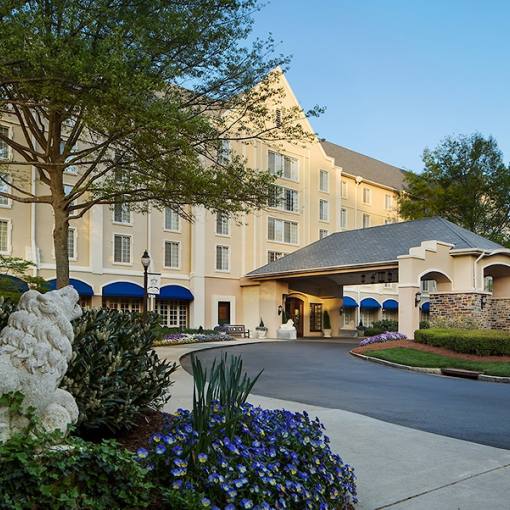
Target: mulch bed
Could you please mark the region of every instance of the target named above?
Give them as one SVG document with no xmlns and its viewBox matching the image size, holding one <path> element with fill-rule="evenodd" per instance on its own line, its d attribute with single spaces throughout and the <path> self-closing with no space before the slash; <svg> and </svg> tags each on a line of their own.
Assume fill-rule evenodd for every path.
<svg viewBox="0 0 510 510">
<path fill-rule="evenodd" d="M 408 340 L 398 340 L 387 342 L 377 343 L 355 348 L 354 347 L 353 352 L 363 354 L 371 350 L 380 350 L 389 349 L 397 347 L 409 348 L 412 349 L 436 354 L 462 360 L 469 361 L 506 362 L 510 362 L 510 356 L 481 356 L 456 352 L 443 348 L 428 345 Z"/>
<path fill-rule="evenodd" d="M 151 435 L 162 431 L 164 426 L 172 417 L 170 414 L 159 411 L 149 410 L 137 420 L 137 425 L 128 431 L 123 433 L 115 438 L 123 447 L 131 451 L 136 452 L 138 448 L 147 447 Z"/>
</svg>

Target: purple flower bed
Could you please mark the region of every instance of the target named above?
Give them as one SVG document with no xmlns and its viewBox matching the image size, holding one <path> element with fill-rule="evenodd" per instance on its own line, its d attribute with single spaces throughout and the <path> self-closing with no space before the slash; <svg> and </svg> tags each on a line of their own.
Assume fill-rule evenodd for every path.
<svg viewBox="0 0 510 510">
<path fill-rule="evenodd" d="M 404 340 L 408 338 L 404 334 L 396 332 L 384 332 L 384 333 L 366 338 L 360 341 L 359 345 L 364 346 L 376 343 L 380 343 L 399 340 Z"/>
<path fill-rule="evenodd" d="M 197 451 L 199 432 L 193 428 L 192 413 L 186 410 L 179 410 L 177 414 L 161 433 L 153 436 L 147 448 L 138 449 L 137 460 L 150 470 L 159 483 L 175 489 L 190 490 L 205 495 L 202 501 L 203 507 L 213 510 L 236 510 L 241 509 L 264 510 L 294 509 L 327 510 L 343 510 L 357 501 L 355 479 L 353 468 L 343 462 L 339 455 L 332 453 L 329 438 L 322 433 L 324 428 L 318 419 L 312 420 L 307 413 L 295 413 L 284 410 L 267 410 L 247 404 L 241 407 L 241 420 L 233 437 L 227 437 L 224 427 L 225 413 L 219 404 L 215 404 L 205 431 L 212 439 L 209 451 Z"/>
<path fill-rule="evenodd" d="M 172 333 L 166 335 L 162 338 L 154 342 L 154 346 L 177 345 L 204 342 L 229 341 L 235 340 L 235 338 L 226 334 L 214 333 Z"/>
</svg>

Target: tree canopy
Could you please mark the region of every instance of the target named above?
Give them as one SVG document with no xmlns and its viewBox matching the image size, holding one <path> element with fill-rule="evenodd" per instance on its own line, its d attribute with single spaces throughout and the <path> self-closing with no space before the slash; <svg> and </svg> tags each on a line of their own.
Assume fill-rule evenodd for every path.
<svg viewBox="0 0 510 510">
<path fill-rule="evenodd" d="M 426 149 L 423 154 L 424 170 L 419 174 L 411 172 L 406 173 L 406 190 L 400 197 L 400 213 L 403 218 L 414 219 L 438 215 L 492 240 L 510 246 L 510 169 L 505 165 L 502 154 L 495 139 L 476 133 L 468 136 L 446 137 L 434 150 Z"/>
<path fill-rule="evenodd" d="M 46 203 L 52 207 L 55 220 L 54 239 L 58 286 L 67 284 L 69 273 L 67 242 L 69 222 L 80 218 L 96 205 L 126 203 L 134 209 L 145 210 L 148 206 L 169 207 L 190 220 L 190 206 L 201 205 L 211 210 L 235 214 L 266 205 L 273 176 L 267 172 L 247 167 L 242 157 L 229 153 L 227 142 L 259 139 L 275 144 L 285 141 L 299 142 L 311 136 L 303 126 L 304 116 L 318 114 L 318 107 L 305 114 L 296 107 L 282 107 L 283 91 L 277 76 L 288 63 L 287 57 L 275 55 L 272 39 L 247 42 L 259 0 L 88 0 L 80 2 L 72 0 L 0 0 L 0 114 L 13 117 L 22 129 L 23 139 L 12 139 L 0 131 L 0 140 L 10 146 L 13 156 L 3 180 L 9 183 L 11 191 L 0 191 L 0 195 L 24 203 Z M 34 167 L 45 192 L 36 194 L 21 183 L 23 170 L 16 177 L 14 168 L 28 169 Z M 76 168 L 78 176 L 70 190 L 63 190 L 64 172 Z"/>
</svg>

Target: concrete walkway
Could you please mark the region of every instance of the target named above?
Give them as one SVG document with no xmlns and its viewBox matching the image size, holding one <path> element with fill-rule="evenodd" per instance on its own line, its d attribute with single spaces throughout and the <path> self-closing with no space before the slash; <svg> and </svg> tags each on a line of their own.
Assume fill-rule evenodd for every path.
<svg viewBox="0 0 510 510">
<path fill-rule="evenodd" d="M 510 510 L 510 451 L 481 445 L 392 424 L 357 414 L 337 409 L 330 409 L 299 403 L 299 394 L 294 401 L 286 401 L 254 395 L 248 400 L 253 404 L 269 408 L 284 408 L 296 411 L 304 410 L 319 418 L 326 425 L 326 433 L 331 439 L 332 449 L 340 454 L 344 461 L 354 466 L 358 479 L 359 509 L 430 510 Z M 193 383 L 191 375 L 181 369 L 175 375 L 175 382 L 171 390 L 172 396 L 164 411 L 173 412 L 178 408 L 191 408 Z M 225 343 L 216 343 L 157 348 L 159 355 L 169 360 L 178 361 L 184 354 L 206 348 L 225 347 Z M 234 345 L 258 342 L 256 340 L 241 340 L 227 344 Z"/>
</svg>

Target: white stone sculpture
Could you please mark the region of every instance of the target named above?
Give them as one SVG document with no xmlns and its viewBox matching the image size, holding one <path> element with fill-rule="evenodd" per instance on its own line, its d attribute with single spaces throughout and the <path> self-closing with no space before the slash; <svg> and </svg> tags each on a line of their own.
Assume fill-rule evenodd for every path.
<svg viewBox="0 0 510 510">
<path fill-rule="evenodd" d="M 289 319 L 286 324 L 282 324 L 280 328 L 281 329 L 286 330 L 290 330 L 295 329 L 294 326 L 294 321 L 291 319 Z"/>
<path fill-rule="evenodd" d="M 74 338 L 73 328 L 70 321 L 81 316 L 82 312 L 78 303 L 79 295 L 71 285 L 67 287 L 42 294 L 34 290 L 30 290 L 22 295 L 16 312 L 12 313 L 8 320 L 8 325 L 0 332 L 0 395 L 11 392 L 20 391 L 25 396 L 23 406 L 34 408 L 44 428 L 49 431 L 60 430 L 65 433 L 69 424 L 76 423 L 79 413 L 75 400 L 70 393 L 58 387 L 67 370 L 72 354 L 72 345 Z M 26 426 L 26 418 L 22 416 L 12 416 L 7 407 L 0 407 L 0 442 L 7 440 L 15 432 L 21 430 Z"/>
<path fill-rule="evenodd" d="M 286 324 L 282 324 L 280 327 L 277 331 L 277 338 L 282 339 L 294 340 L 297 339 L 297 332 L 292 319 L 289 319 Z"/>
</svg>

